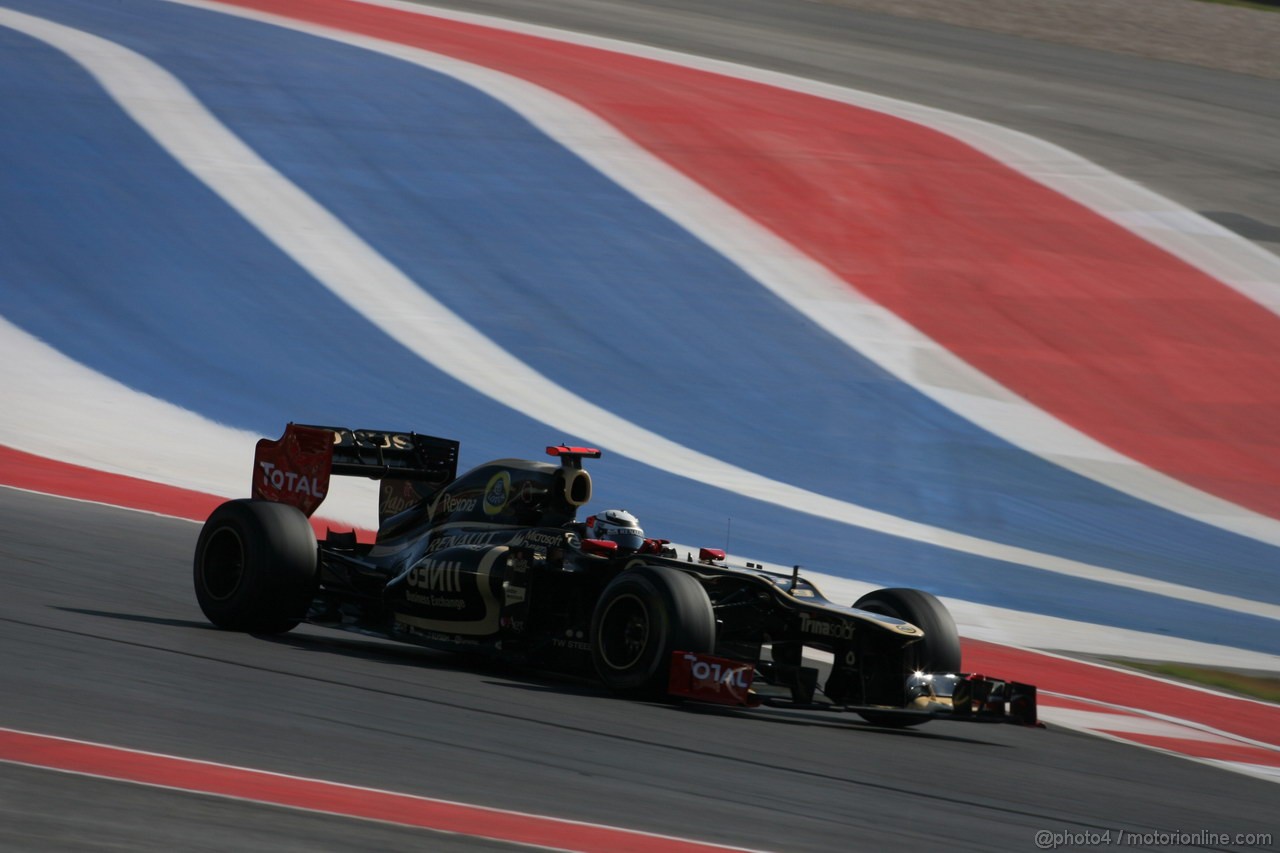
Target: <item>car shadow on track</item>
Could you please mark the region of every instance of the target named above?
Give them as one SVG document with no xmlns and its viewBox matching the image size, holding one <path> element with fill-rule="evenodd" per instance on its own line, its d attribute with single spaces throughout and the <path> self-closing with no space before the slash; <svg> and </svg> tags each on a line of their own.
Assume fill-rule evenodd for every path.
<svg viewBox="0 0 1280 853">
<path fill-rule="evenodd" d="M 192 628 L 215 631 L 220 630 L 206 621 L 178 619 L 142 615 L 71 607 L 51 606 L 52 609 L 64 612 L 118 620 L 185 628 Z"/>
<path fill-rule="evenodd" d="M 488 686 L 566 696 L 586 696 L 666 708 L 672 712 L 791 726 L 860 731 L 876 735 L 997 747 L 1005 744 L 929 730 L 887 728 L 856 719 L 852 713 L 766 707 L 737 708 L 686 701 L 649 701 L 612 695 L 595 681 L 551 672 L 519 670 L 508 663 L 479 655 L 440 651 L 371 638 L 324 634 L 289 633 L 276 635 L 253 635 L 256 639 L 301 651 L 343 656 L 385 665 L 468 673 L 481 677 Z M 54 606 L 56 610 L 90 616 L 131 622 L 221 632 L 218 628 L 202 620 L 190 620 L 79 608 Z"/>
<path fill-rule="evenodd" d="M 352 638 L 348 636 L 329 636 L 301 633 L 278 634 L 251 634 L 255 639 L 309 651 L 319 651 L 371 660 L 417 666 L 456 666 L 458 661 L 466 660 L 463 656 L 369 638 Z M 189 628 L 220 633 L 235 634 L 240 632 L 224 631 L 204 620 L 189 620 L 80 608 L 53 606 L 55 610 L 102 618 L 172 627 Z"/>
<path fill-rule="evenodd" d="M 481 657 L 395 643 L 389 640 L 339 635 L 292 633 L 271 635 L 255 634 L 255 638 L 271 644 L 290 647 L 302 651 L 329 654 L 395 666 L 466 671 L 486 666 L 492 666 L 492 662 Z"/>
<path fill-rule="evenodd" d="M 497 676 L 505 680 L 493 683 L 561 694 L 608 696 L 607 691 L 591 682 L 553 673 L 518 671 L 511 664 L 482 655 L 442 651 L 375 638 L 336 633 L 320 628 L 314 629 L 317 633 L 308 633 L 308 625 L 284 634 L 251 634 L 257 640 L 302 651 L 342 656 L 387 665 Z M 190 620 L 81 608 L 53 606 L 55 610 L 100 618 L 178 628 L 190 628 L 233 635 L 240 633 L 225 631 L 203 620 Z M 509 684 L 505 679 L 521 683 Z"/>
<path fill-rule="evenodd" d="M 690 714 L 767 721 L 772 724 L 795 726 L 816 727 L 860 731 L 870 734 L 909 738 L 918 740 L 950 742 L 1004 748 L 1008 748 L 1006 744 L 952 734 L 941 733 L 933 729 L 924 732 L 918 728 L 899 728 L 880 726 L 858 719 L 853 712 L 776 708 L 766 706 L 757 708 L 737 708 L 686 702 L 677 706 L 677 710 Z"/>
<path fill-rule="evenodd" d="M 263 641 L 304 651 L 338 655 L 387 665 L 471 674 L 485 679 L 486 684 L 564 695 L 608 697 L 609 693 L 596 683 L 570 675 L 546 671 L 521 669 L 518 665 L 478 653 L 444 651 L 399 643 L 374 637 L 367 638 L 340 634 L 332 636 L 320 627 L 315 634 L 297 633 L 274 635 L 253 635 Z"/>
<path fill-rule="evenodd" d="M 613 695 L 595 683 L 567 678 L 562 681 L 559 675 L 548 675 L 544 680 L 531 673 L 506 674 L 503 681 L 485 681 L 491 686 L 520 690 L 571 695 L 591 695 L 628 703 L 668 709 L 675 713 L 759 722 L 781 725 L 860 731 L 868 734 L 910 738 L 919 740 L 957 743 L 1006 748 L 1006 744 L 957 735 L 922 730 L 877 726 L 859 719 L 851 712 L 762 707 L 754 708 L 739 708 L 705 704 L 687 700 L 653 701 Z"/>
</svg>

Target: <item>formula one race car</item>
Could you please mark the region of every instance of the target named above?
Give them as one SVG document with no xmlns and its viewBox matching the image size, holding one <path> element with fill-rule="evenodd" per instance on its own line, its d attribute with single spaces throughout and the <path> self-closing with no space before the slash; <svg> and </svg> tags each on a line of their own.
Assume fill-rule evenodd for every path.
<svg viewBox="0 0 1280 853">
<path fill-rule="evenodd" d="M 225 502 L 212 513 L 200 533 L 194 557 L 195 595 L 207 619 L 220 628 L 258 633 L 286 632 L 302 621 L 452 651 L 483 652 L 526 667 L 595 677 L 614 692 L 651 698 L 676 697 L 732 705 L 774 704 L 853 711 L 878 725 L 903 726 L 941 718 L 1035 724 L 1036 694 L 1031 686 L 963 673 L 956 626 L 940 601 L 922 590 L 886 589 L 867 594 L 851 608 L 831 603 L 797 570 L 787 574 L 728 564 L 723 551 L 705 548 L 680 558 L 665 540 L 596 538 L 596 526 L 577 522 L 576 511 L 592 498 L 591 478 L 581 463 L 601 452 L 583 447 L 548 447 L 553 463 L 502 458 L 456 476 L 458 442 L 419 434 L 291 425 L 280 440 L 258 442 L 251 498 Z M 379 526 L 374 543 L 360 543 L 354 532 L 330 532 L 319 544 L 308 518 L 325 498 L 331 473 L 380 479 Z"/>
</svg>

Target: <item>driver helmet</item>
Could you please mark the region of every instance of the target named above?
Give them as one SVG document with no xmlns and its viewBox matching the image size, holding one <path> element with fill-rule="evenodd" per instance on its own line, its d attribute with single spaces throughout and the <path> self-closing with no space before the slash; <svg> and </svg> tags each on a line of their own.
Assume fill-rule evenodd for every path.
<svg viewBox="0 0 1280 853">
<path fill-rule="evenodd" d="M 636 551 L 644 544 L 645 537 L 637 518 L 628 511 L 611 509 L 600 512 L 587 518 L 586 523 L 586 538 L 616 542 L 619 550 Z"/>
</svg>

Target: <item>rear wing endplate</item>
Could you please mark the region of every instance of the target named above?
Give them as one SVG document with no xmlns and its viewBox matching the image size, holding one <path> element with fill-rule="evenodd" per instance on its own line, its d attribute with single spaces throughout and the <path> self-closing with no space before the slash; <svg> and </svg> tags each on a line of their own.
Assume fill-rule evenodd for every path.
<svg viewBox="0 0 1280 853">
<path fill-rule="evenodd" d="M 310 517 L 328 494 L 330 475 L 366 477 L 383 481 L 379 501 L 379 521 L 432 494 L 456 478 L 459 441 L 412 433 L 297 424 L 290 422 L 280 440 L 262 439 L 256 445 L 252 493 L 253 498 L 295 505 Z"/>
</svg>

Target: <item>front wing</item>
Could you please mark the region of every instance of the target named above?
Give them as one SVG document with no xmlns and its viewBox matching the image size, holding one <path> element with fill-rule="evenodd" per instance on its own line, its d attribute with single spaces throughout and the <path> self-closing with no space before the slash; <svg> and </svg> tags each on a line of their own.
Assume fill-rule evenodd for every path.
<svg viewBox="0 0 1280 853">
<path fill-rule="evenodd" d="M 997 722 L 1037 726 L 1037 698 L 1035 685 L 965 673 L 916 673 L 907 677 L 908 704 L 901 707 L 840 705 L 817 703 L 805 704 L 769 699 L 768 704 L 817 709 L 979 722 Z M 668 695 L 709 703 L 745 707 L 758 707 L 763 702 L 751 688 L 755 670 L 752 664 L 706 654 L 677 651 L 672 654 L 668 687 Z"/>
</svg>

